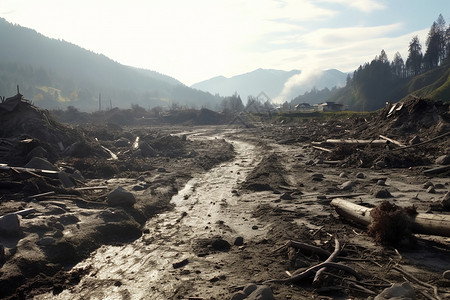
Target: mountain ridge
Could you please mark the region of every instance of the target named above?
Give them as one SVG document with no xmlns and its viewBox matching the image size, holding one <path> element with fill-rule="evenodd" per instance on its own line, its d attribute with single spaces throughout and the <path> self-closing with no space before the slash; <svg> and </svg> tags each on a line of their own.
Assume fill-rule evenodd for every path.
<svg viewBox="0 0 450 300">
<path fill-rule="evenodd" d="M 301 76 L 303 71 L 295 69 L 289 71 L 259 68 L 252 71 L 228 77 L 222 76 L 217 76 L 191 85 L 190 87 L 208 92 L 212 94 L 225 95 L 230 95 L 235 93 L 239 94 L 244 102 L 250 96 L 254 97 L 264 91 L 270 98 L 274 99 L 281 95 L 285 90 L 289 80 L 295 76 Z M 290 89 L 288 93 L 284 95 L 285 100 L 290 100 L 299 94 L 310 90 L 315 87 L 320 86 L 317 88 L 340 86 L 344 85 L 347 74 L 335 69 L 331 69 L 323 71 L 317 72 L 318 76 L 312 81 L 302 79 L 302 82 L 296 85 L 295 83 Z"/>
</svg>

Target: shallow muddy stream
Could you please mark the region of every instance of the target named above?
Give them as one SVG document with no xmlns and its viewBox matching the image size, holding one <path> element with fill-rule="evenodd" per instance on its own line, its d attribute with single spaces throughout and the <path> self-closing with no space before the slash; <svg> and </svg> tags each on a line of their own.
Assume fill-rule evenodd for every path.
<svg viewBox="0 0 450 300">
<path fill-rule="evenodd" d="M 249 171 L 257 164 L 260 159 L 254 145 L 233 139 L 232 143 L 236 152 L 235 160 L 220 165 L 200 176 L 191 180 L 172 200 L 175 205 L 174 209 L 158 215 L 148 221 L 142 237 L 130 244 L 119 246 L 104 246 L 94 252 L 90 258 L 78 264 L 75 268 L 90 268 L 90 273 L 83 278 L 79 284 L 57 295 L 48 294 L 39 296 L 34 299 L 173 299 L 180 289 L 190 286 L 188 293 L 195 291 L 202 291 L 204 297 L 205 290 L 209 290 L 212 297 L 214 292 L 212 281 L 224 275 L 222 256 L 226 254 L 219 252 L 207 256 L 197 255 L 193 249 L 198 240 L 219 236 L 232 244 L 237 236 L 247 240 L 265 236 L 265 228 L 250 216 L 253 203 L 244 200 L 239 196 L 234 188 L 236 184 L 244 180 Z M 191 135 L 192 139 L 207 138 L 199 135 Z"/>
</svg>

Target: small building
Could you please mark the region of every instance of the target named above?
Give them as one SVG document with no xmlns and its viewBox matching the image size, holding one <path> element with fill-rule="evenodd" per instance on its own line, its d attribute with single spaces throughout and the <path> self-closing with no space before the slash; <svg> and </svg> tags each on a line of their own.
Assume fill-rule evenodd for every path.
<svg viewBox="0 0 450 300">
<path fill-rule="evenodd" d="M 326 102 L 319 104 L 315 105 L 318 111 L 342 111 L 344 106 L 344 105 L 333 102 Z"/>
<path fill-rule="evenodd" d="M 308 103 L 300 103 L 296 105 L 295 106 L 295 110 L 304 111 L 310 111 L 314 109 L 313 106 L 312 106 Z"/>
</svg>

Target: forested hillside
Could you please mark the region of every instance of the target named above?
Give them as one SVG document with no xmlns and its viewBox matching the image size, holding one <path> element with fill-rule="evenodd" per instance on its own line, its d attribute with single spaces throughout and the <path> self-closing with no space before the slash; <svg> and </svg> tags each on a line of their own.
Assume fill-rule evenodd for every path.
<svg viewBox="0 0 450 300">
<path fill-rule="evenodd" d="M 344 88 L 331 91 L 327 90 L 318 91 L 314 90 L 292 100 L 293 104 L 302 102 L 315 103 L 329 101 L 337 102 L 345 105 L 346 109 L 360 111 L 369 111 L 378 109 L 384 106 L 387 101 L 396 102 L 401 100 L 411 94 L 432 99 L 438 101 L 450 101 L 450 27 L 446 26 L 444 18 L 440 14 L 438 18 L 432 25 L 426 39 L 426 51 L 422 53 L 422 46 L 417 36 L 413 37 L 408 47 L 408 56 L 405 62 L 398 51 L 390 62 L 384 50 L 369 63 L 364 64 L 354 71 L 353 75 L 348 77 Z"/>
<path fill-rule="evenodd" d="M 0 35 L 2 39 L 0 62 L 0 96 L 10 96 L 16 93 L 16 86 L 20 85 L 20 92 L 37 105 L 47 108 L 64 108 L 68 106 L 73 106 L 81 110 L 89 111 L 98 110 L 98 101 L 100 93 L 105 107 L 129 108 L 132 104 L 138 104 L 145 108 L 149 108 L 162 105 L 167 106 L 175 104 L 188 107 L 204 107 L 215 108 L 219 100 L 211 94 L 189 88 L 173 78 L 153 71 L 138 69 L 122 65 L 102 55 L 91 52 L 65 41 L 47 38 L 33 30 L 9 23 L 5 20 L 0 18 Z"/>
</svg>

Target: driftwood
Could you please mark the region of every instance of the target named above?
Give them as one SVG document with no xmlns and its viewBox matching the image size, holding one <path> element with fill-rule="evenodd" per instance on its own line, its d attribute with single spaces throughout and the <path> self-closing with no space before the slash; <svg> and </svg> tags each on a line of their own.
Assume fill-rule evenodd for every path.
<svg viewBox="0 0 450 300">
<path fill-rule="evenodd" d="M 450 215 L 443 215 L 433 214 L 419 213 L 411 217 L 412 225 L 412 232 L 419 234 L 437 235 L 446 237 L 450 237 Z M 331 201 L 331 205 L 335 208 L 336 212 L 343 217 L 364 225 L 369 225 L 371 221 L 370 213 L 371 209 L 366 207 L 355 204 L 343 199 L 338 198 Z"/>
<path fill-rule="evenodd" d="M 37 169 L 21 167 L 12 167 L 5 164 L 0 164 L 0 171 L 9 171 L 20 172 L 24 172 L 38 176 L 39 175 L 43 175 L 56 178 L 58 177 L 58 171 Z"/>
<path fill-rule="evenodd" d="M 313 146 L 313 149 L 315 149 L 323 151 L 330 153 L 334 151 L 333 150 L 325 148 L 318 146 Z"/>
<path fill-rule="evenodd" d="M 359 280 L 360 278 L 359 274 L 353 269 L 345 265 L 340 264 L 332 262 L 340 252 L 340 244 L 338 240 L 339 239 L 335 239 L 335 248 L 334 252 L 330 255 L 327 260 L 303 271 L 297 270 L 287 279 L 274 279 L 263 282 L 263 284 L 272 283 L 285 283 L 296 282 L 312 276 L 315 272 L 319 270 L 319 275 L 316 274 L 316 279 L 325 268 L 330 267 L 337 268 L 343 270 L 348 273 L 352 274 L 355 278 Z M 315 250 L 320 248 L 306 244 L 298 242 L 292 244 L 293 241 L 289 241 L 285 246 L 290 245 L 295 245 L 301 247 L 307 246 Z"/>
<path fill-rule="evenodd" d="M 407 146 L 402 143 L 387 137 L 382 135 L 379 135 L 379 137 L 388 141 L 391 143 L 392 143 L 401 147 L 404 147 Z"/>
<path fill-rule="evenodd" d="M 345 265 L 339 264 L 340 263 L 328 262 L 323 262 L 309 268 L 302 272 L 289 278 L 285 279 L 276 279 L 270 280 L 263 282 L 263 284 L 272 283 L 287 283 L 296 282 L 309 277 L 315 272 L 320 269 L 326 267 L 331 267 L 343 270 L 348 273 L 349 273 L 355 277 L 355 278 L 359 279 L 361 278 L 357 272 L 353 269 Z"/>
<path fill-rule="evenodd" d="M 336 237 L 335 239 L 335 247 L 334 252 L 324 261 L 327 262 L 333 262 L 340 252 L 340 244 L 338 239 Z M 326 270 L 326 267 L 324 267 L 317 271 L 313 280 L 313 286 L 317 286 L 319 283 L 321 274 Z"/>
<path fill-rule="evenodd" d="M 416 144 L 403 147 L 394 149 L 391 151 L 394 151 L 406 149 L 423 145 L 434 141 L 440 139 L 449 135 L 450 135 L 450 132 L 445 132 L 447 133 L 438 136 L 429 140 L 419 143 Z"/>
<path fill-rule="evenodd" d="M 327 138 L 326 143 L 337 144 L 349 144 L 364 145 L 373 144 L 380 145 L 384 145 L 388 142 L 386 140 L 382 139 L 365 140 L 353 139 L 328 139 Z"/>
<path fill-rule="evenodd" d="M 449 170 L 450 170 L 450 165 L 445 165 L 447 166 L 443 166 L 430 169 L 426 170 L 423 171 L 424 174 L 427 175 L 443 173 Z"/>
</svg>

